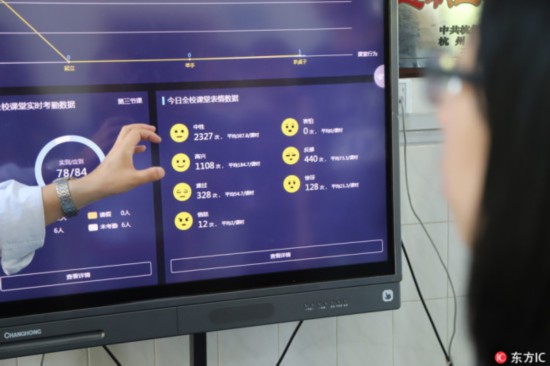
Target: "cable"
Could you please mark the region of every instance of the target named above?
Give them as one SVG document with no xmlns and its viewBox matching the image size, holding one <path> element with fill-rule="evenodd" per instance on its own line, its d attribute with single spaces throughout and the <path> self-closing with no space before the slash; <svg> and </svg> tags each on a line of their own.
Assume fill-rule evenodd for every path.
<svg viewBox="0 0 550 366">
<path fill-rule="evenodd" d="M 117 366 L 121 366 L 121 364 L 111 351 L 107 346 L 103 345 L 104 350 L 105 350 L 113 361 Z"/>
<path fill-rule="evenodd" d="M 427 306 L 419 286 L 413 269 L 407 252 L 403 240 L 401 243 L 404 255 L 405 255 L 406 261 L 411 272 L 412 278 L 415 286 L 420 298 L 422 304 L 430 322 L 442 351 L 444 354 L 446 359 L 449 366 L 452 366 L 453 364 L 447 351 L 442 341 L 439 333 Z"/>
<path fill-rule="evenodd" d="M 289 340 L 288 341 L 286 346 L 277 363 L 276 366 L 280 366 L 289 348 L 292 343 L 295 336 L 302 325 L 303 324 L 303 320 L 300 320 L 294 330 Z"/>
<path fill-rule="evenodd" d="M 431 319 L 431 316 L 427 308 L 424 303 L 424 300 L 421 294 L 420 289 L 413 274 L 413 279 L 418 292 L 426 312 L 432 323 L 432 326 L 437 336 L 446 358 L 449 365 L 452 365 L 452 346 L 456 334 L 457 312 L 457 298 L 453 282 L 447 267 L 444 262 L 439 251 L 436 246 L 424 223 L 416 211 L 413 204 L 410 192 L 410 188 L 408 176 L 408 166 L 407 149 L 408 145 L 407 136 L 407 132 L 405 124 L 405 117 L 403 101 L 401 97 L 400 97 L 398 102 L 400 107 L 403 134 L 404 146 L 404 162 L 405 180 L 406 192 L 411 211 L 421 226 L 436 254 L 445 272 L 451 289 L 453 300 L 453 305 L 454 309 L 453 314 L 453 325 L 447 351 L 443 346 L 436 328 Z M 412 274 L 413 273 L 414 272 L 407 256 L 407 261 Z M 402 243 L 403 251 L 406 253 L 403 241 Z"/>
<path fill-rule="evenodd" d="M 43 353 L 41 357 L 40 366 L 43 366 L 44 364 L 45 357 L 45 353 Z"/>
</svg>

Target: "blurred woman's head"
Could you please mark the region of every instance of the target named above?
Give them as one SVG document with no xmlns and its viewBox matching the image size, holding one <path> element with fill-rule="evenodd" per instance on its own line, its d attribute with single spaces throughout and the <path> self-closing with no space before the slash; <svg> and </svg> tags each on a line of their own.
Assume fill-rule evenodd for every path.
<svg viewBox="0 0 550 366">
<path fill-rule="evenodd" d="M 449 86 L 452 93 L 447 93 L 440 106 L 439 114 L 442 121 L 445 139 L 444 173 L 447 194 L 460 231 L 464 239 L 473 245 L 473 259 L 469 293 L 471 327 L 479 359 L 489 363 L 496 351 L 517 352 L 549 352 L 550 342 L 550 0 L 485 0 L 479 30 L 460 61 L 459 70 L 473 78 L 462 78 L 462 88 Z"/>
<path fill-rule="evenodd" d="M 442 75 L 438 78 L 440 84 L 436 91 L 439 95 L 439 106 L 438 115 L 444 136 L 443 155 L 442 163 L 445 192 L 454 215 L 461 236 L 469 243 L 473 240 L 477 224 L 477 220 L 483 187 L 490 139 L 489 128 L 481 106 L 481 96 L 478 90 L 480 77 L 477 76 L 476 57 L 478 46 L 477 34 L 473 34 L 468 44 L 456 65 L 449 63 L 450 59 L 441 58 Z"/>
</svg>

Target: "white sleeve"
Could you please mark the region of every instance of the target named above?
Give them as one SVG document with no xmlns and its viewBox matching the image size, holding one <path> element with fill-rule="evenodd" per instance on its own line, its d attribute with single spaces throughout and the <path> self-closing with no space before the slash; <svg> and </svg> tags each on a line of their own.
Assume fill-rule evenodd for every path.
<svg viewBox="0 0 550 366">
<path fill-rule="evenodd" d="M 1 265 L 4 272 L 9 275 L 19 272 L 28 265 L 32 261 L 35 251 L 43 246 L 45 237 L 45 225 L 44 210 L 42 198 L 41 187 L 37 186 L 27 186 L 13 180 L 0 182 L 0 247 Z"/>
</svg>

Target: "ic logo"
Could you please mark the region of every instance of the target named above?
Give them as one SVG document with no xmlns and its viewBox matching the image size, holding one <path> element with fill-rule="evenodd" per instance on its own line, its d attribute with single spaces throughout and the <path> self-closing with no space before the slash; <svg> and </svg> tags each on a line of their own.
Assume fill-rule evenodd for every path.
<svg viewBox="0 0 550 366">
<path fill-rule="evenodd" d="M 499 364 L 504 364 L 507 360 L 507 354 L 504 352 L 500 351 L 495 354 L 495 358 L 494 358 L 496 363 Z"/>
</svg>

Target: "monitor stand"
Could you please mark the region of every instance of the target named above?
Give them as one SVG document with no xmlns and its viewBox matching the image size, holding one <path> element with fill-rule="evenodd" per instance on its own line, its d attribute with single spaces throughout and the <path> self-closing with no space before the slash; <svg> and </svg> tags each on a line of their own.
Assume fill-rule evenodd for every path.
<svg viewBox="0 0 550 366">
<path fill-rule="evenodd" d="M 207 366 L 207 337 L 206 333 L 196 333 L 190 335 L 190 340 L 189 344 L 190 350 L 190 366 Z"/>
</svg>

